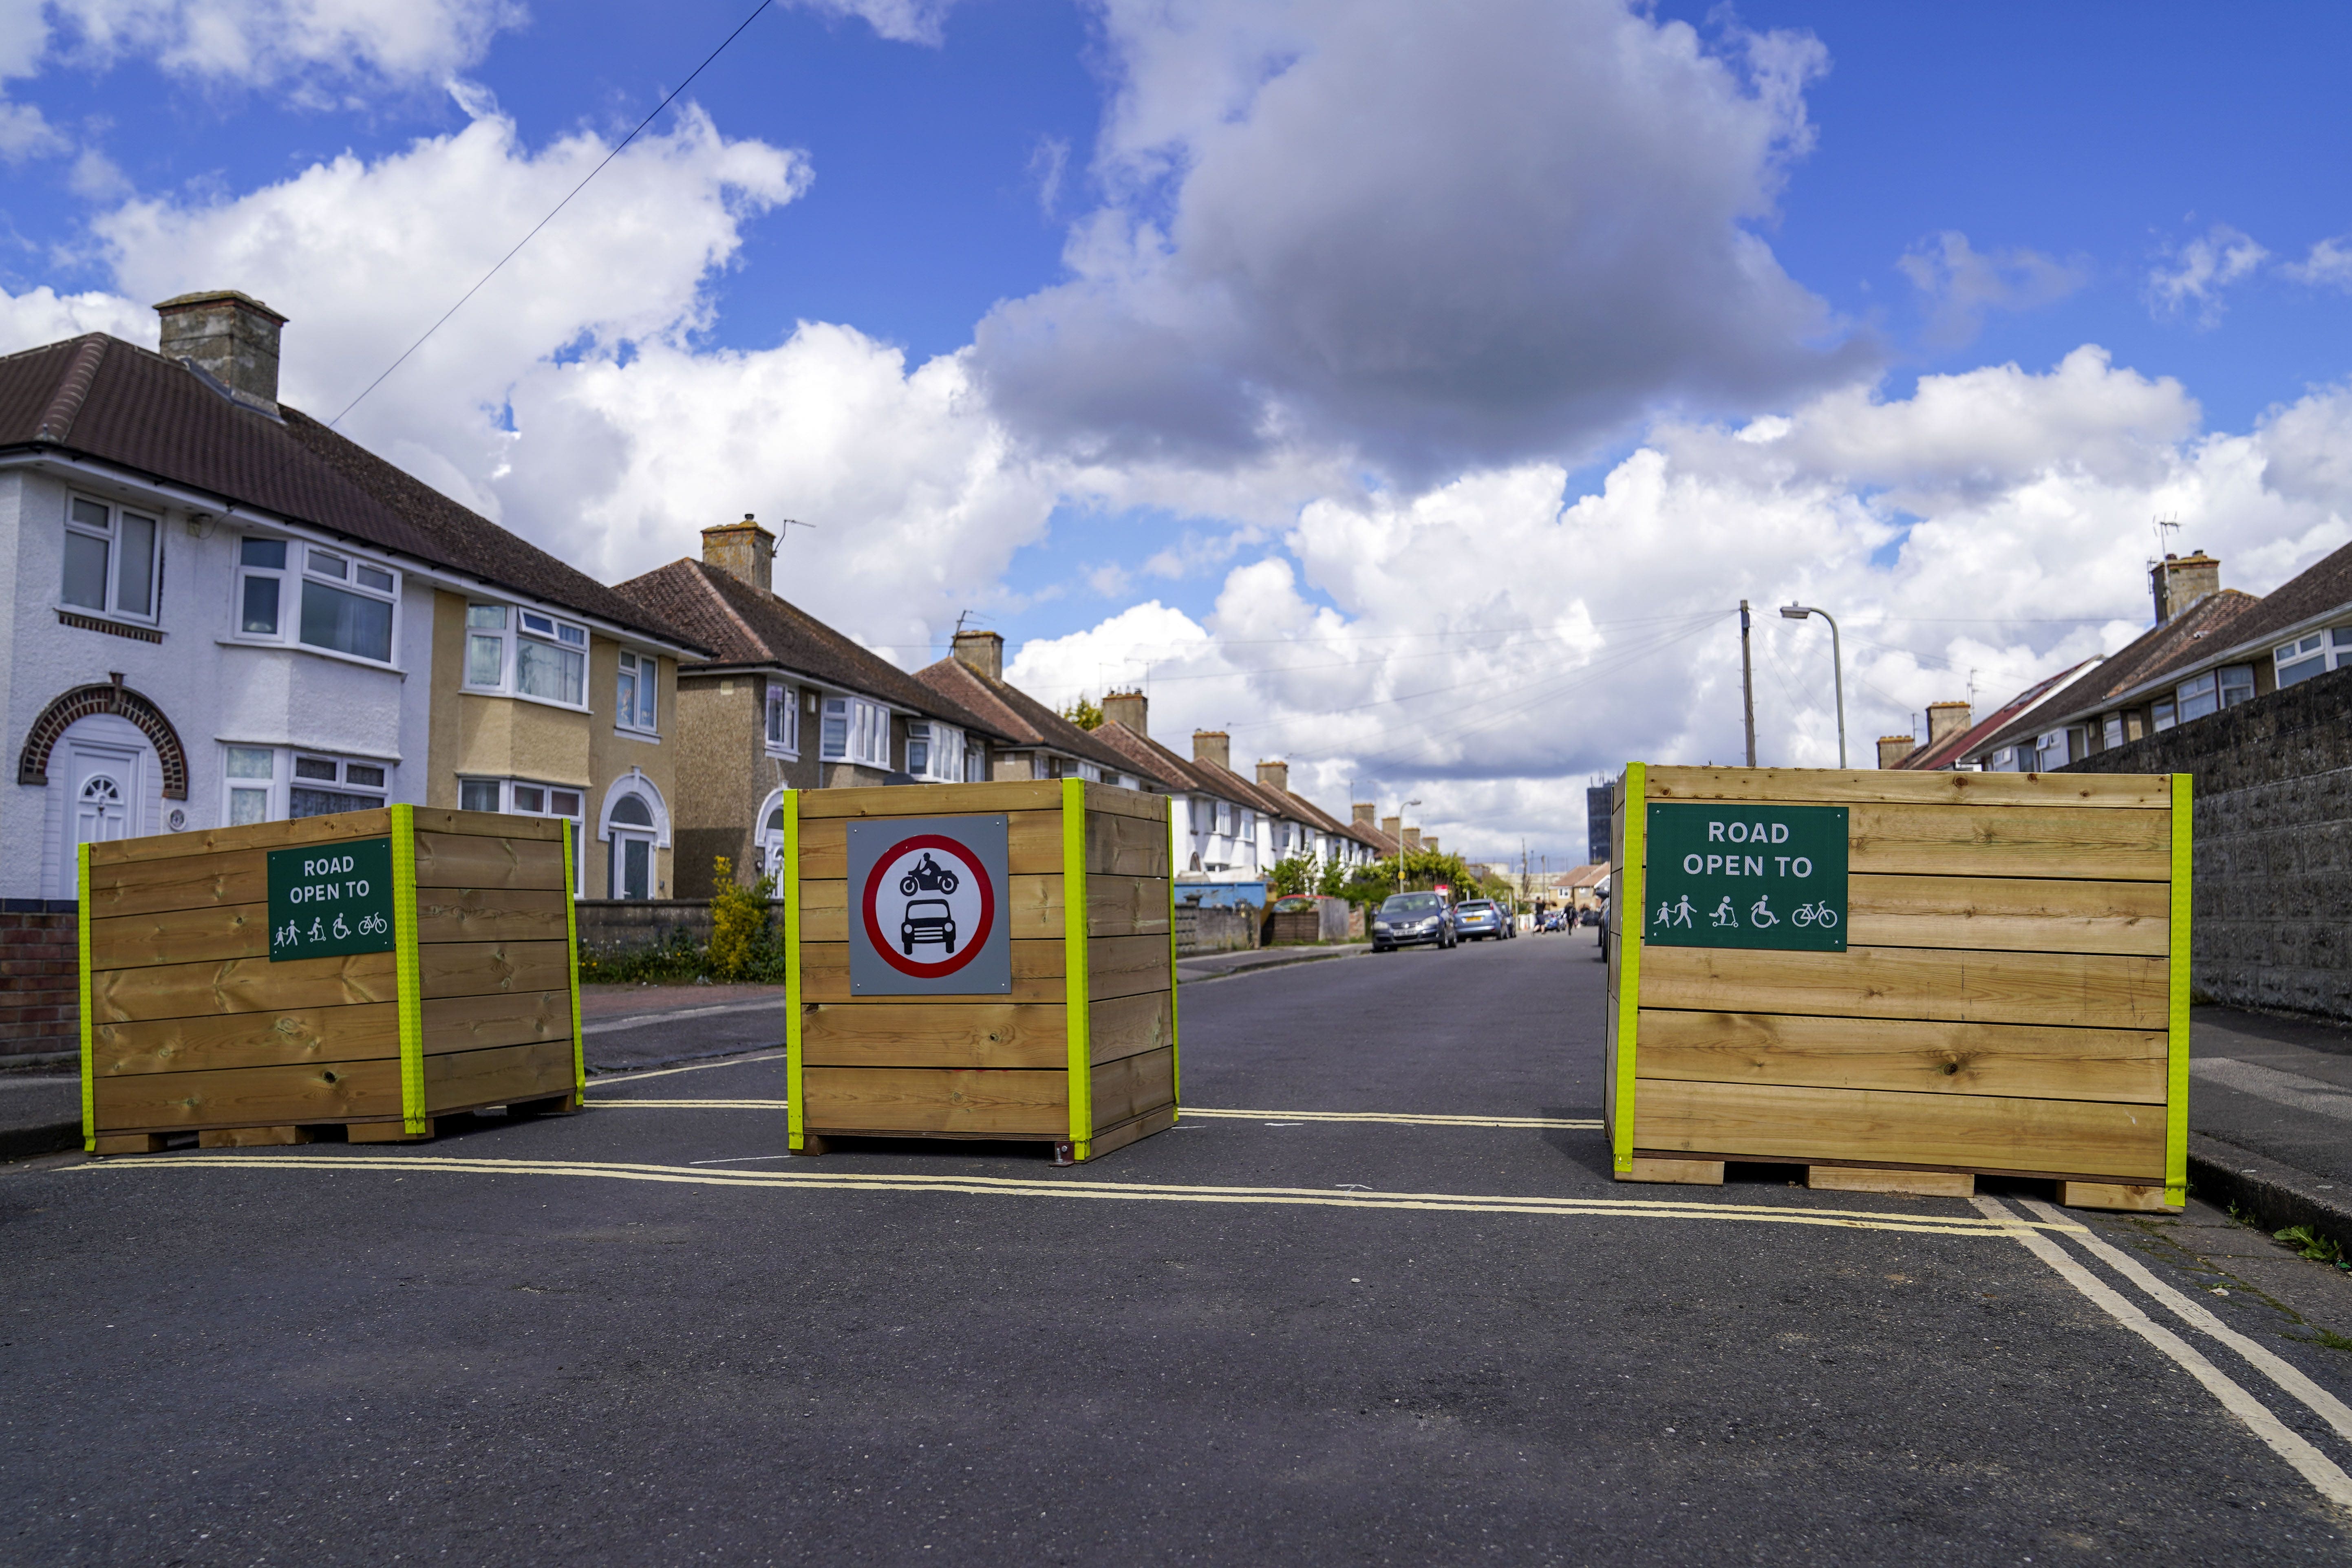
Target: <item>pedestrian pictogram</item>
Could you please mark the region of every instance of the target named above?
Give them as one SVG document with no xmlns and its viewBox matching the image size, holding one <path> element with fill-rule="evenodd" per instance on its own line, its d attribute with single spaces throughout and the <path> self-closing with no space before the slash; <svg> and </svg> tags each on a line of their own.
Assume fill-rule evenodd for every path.
<svg viewBox="0 0 2352 1568">
<path fill-rule="evenodd" d="M 1010 990 L 1010 950 L 1004 929 L 1006 820 L 1001 816 L 864 820 L 849 825 L 852 989 L 857 994 L 1003 993 Z"/>
</svg>

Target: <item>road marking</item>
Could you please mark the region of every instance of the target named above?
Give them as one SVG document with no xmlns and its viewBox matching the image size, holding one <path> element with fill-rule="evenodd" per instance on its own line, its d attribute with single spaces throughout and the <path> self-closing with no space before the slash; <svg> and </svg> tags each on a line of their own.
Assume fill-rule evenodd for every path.
<svg viewBox="0 0 2352 1568">
<path fill-rule="evenodd" d="M 2275 1352 L 2226 1325 L 2215 1314 L 2178 1289 L 2159 1279 L 2140 1262 L 2085 1228 L 2074 1240 L 2189 1323 L 2229 1346 L 2327 1423 L 2340 1437 L 2352 1442 L 2352 1410 Z M 2022 1199 L 2025 1206 L 2046 1219 L 2062 1217 L 2063 1212 L 2041 1200 Z"/>
<path fill-rule="evenodd" d="M 1885 1211 L 1801 1208 L 1628 1197 L 1598 1199 L 1411 1193 L 1346 1193 L 1317 1188 L 1192 1186 L 1051 1179 L 792 1171 L 776 1173 L 725 1172 L 685 1166 L 583 1161 L 520 1161 L 418 1154 L 322 1155 L 242 1155 L 226 1152 L 153 1156 L 64 1168 L 81 1173 L 196 1168 L 247 1171 L 378 1171 L 459 1174 L 566 1176 L 729 1187 L 922 1191 L 981 1196 L 1012 1196 L 1582 1216 L 1706 1219 L 1995 1238 L 2039 1224 L 2010 1216 L 1997 1222 L 1967 1215 L 1906 1215 Z M 2079 1224 L 2063 1222 L 2050 1228 L 2078 1232 Z"/>
<path fill-rule="evenodd" d="M 590 1100 L 583 1103 L 590 1109 L 635 1108 L 678 1109 L 786 1110 L 790 1102 L 782 1099 L 698 1099 L 677 1100 L 641 1099 Z"/>
<path fill-rule="evenodd" d="M 785 1053 L 782 1048 L 727 1057 L 721 1059 L 670 1068 L 608 1076 L 599 1076 L 593 1080 L 598 1086 L 757 1062 L 783 1059 Z"/>
<path fill-rule="evenodd" d="M 1601 1126 L 1598 1120 L 1583 1120 L 1374 1113 L 1240 1110 L 1183 1107 L 1180 1117 L 1243 1120 L 1278 1119 L 1268 1125 L 1296 1125 L 1309 1122 L 1377 1123 L 1508 1129 L 1531 1128 L 1593 1130 Z M 674 1109 L 785 1109 L 786 1100 L 714 1098 L 698 1100 L 615 1099 L 587 1100 L 590 1108 L 626 1107 Z"/>
<path fill-rule="evenodd" d="M 700 1007 L 607 1019 L 583 1026 L 580 1033 L 586 1035 L 646 1026 L 657 1024 L 724 1015 L 782 1009 L 790 1005 L 787 999 L 775 998 L 752 1002 L 712 1005 Z"/>
<path fill-rule="evenodd" d="M 2189 1070 L 2193 1077 L 2294 1109 L 2344 1121 L 2352 1121 L 2352 1091 L 2306 1077 L 2231 1058 L 2209 1058 L 2191 1060 Z"/>
<path fill-rule="evenodd" d="M 1980 1194 L 1969 1200 L 1982 1215 L 2008 1225 L 2016 1239 L 2091 1301 L 2189 1373 L 2235 1416 L 2299 1473 L 2332 1504 L 2352 1512 L 2352 1479 L 2299 1434 L 2287 1427 L 2273 1412 L 2171 1331 L 2154 1322 L 2143 1311 L 2072 1257 L 2031 1222 L 2019 1217 L 1996 1200 Z M 2087 1227 L 2077 1227 L 2078 1237 L 2088 1234 Z"/>
</svg>

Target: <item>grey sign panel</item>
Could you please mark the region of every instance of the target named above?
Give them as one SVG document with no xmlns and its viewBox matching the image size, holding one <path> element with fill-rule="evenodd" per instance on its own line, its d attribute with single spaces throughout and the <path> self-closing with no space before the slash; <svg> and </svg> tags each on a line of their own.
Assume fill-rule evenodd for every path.
<svg viewBox="0 0 2352 1568">
<path fill-rule="evenodd" d="M 852 819 L 847 827 L 850 973 L 854 995 L 1007 994 L 1011 991 L 1008 818 L 1000 815 Z"/>
</svg>

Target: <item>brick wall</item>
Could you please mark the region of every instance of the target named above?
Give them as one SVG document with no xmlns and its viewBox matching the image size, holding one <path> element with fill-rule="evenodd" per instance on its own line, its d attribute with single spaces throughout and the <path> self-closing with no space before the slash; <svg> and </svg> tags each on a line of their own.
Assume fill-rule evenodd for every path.
<svg viewBox="0 0 2352 1568">
<path fill-rule="evenodd" d="M 2214 1001 L 2352 1019 L 2352 670 L 2345 668 L 2086 759 L 2064 771 L 2193 774 L 2196 794 L 2193 823 L 2192 984 L 2196 991 Z"/>
<path fill-rule="evenodd" d="M 708 946 L 713 927 L 709 900 L 584 900 L 575 901 L 575 920 L 581 952 L 609 956 L 660 946 L 672 940 L 674 932 L 683 930 L 697 948 Z"/>
<path fill-rule="evenodd" d="M 79 1052 L 78 914 L 72 901 L 0 900 L 0 1068 Z"/>
</svg>

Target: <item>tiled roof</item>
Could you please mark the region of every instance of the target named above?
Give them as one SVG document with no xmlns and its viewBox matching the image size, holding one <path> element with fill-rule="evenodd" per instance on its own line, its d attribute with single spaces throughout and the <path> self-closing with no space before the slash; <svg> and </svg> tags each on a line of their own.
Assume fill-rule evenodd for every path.
<svg viewBox="0 0 2352 1568">
<path fill-rule="evenodd" d="M 82 458 L 216 498 L 230 513 L 238 506 L 304 524 L 646 635 L 653 640 L 691 647 L 692 639 L 554 556 L 466 508 L 293 407 L 281 405 L 283 423 L 234 404 L 184 365 L 106 334 L 90 334 L 0 358 L 0 450 L 51 452 Z"/>
<path fill-rule="evenodd" d="M 2021 691 L 1983 720 L 1933 744 L 1916 749 L 1893 766 L 1905 771 L 1935 771 L 1952 767 L 1979 751 L 1999 731 L 2098 661 L 2086 660 L 2059 671 Z"/>
<path fill-rule="evenodd" d="M 2228 649 L 2214 647 L 2216 654 L 2275 638 L 2288 628 L 2352 604 L 2352 545 L 2343 546 L 2258 601 L 2227 626 Z M 2204 646 L 2213 647 L 2213 637 L 2207 637 Z"/>
<path fill-rule="evenodd" d="M 686 630 L 715 656 L 705 663 L 714 666 L 775 667 L 1005 741 L 1009 732 L 778 596 L 699 561 L 682 559 L 618 585 L 617 591 Z"/>
<path fill-rule="evenodd" d="M 2262 601 L 2237 590 L 2224 590 L 2199 600 L 2086 670 L 2026 715 L 2021 715 L 1969 750 L 1970 753 L 2011 743 L 2038 731 L 2095 715 L 2116 699 L 2151 680 L 2196 664 L 2209 650 L 2219 652 L 2225 645 L 2221 638 Z"/>
<path fill-rule="evenodd" d="M 1116 721 L 1107 721 L 1089 734 L 1128 760 L 1121 765 L 1151 773 L 1171 790 L 1208 792 L 1207 786 L 1192 770 L 1191 765 L 1171 750 Z"/>
<path fill-rule="evenodd" d="M 950 657 L 916 672 L 914 679 L 956 703 L 983 716 L 991 728 L 1006 736 L 1012 744 L 1045 747 L 1123 772 L 1137 772 L 1137 763 L 1011 684 L 986 677 Z M 1146 769 L 1148 780 L 1166 786 L 1166 781 Z"/>
</svg>

